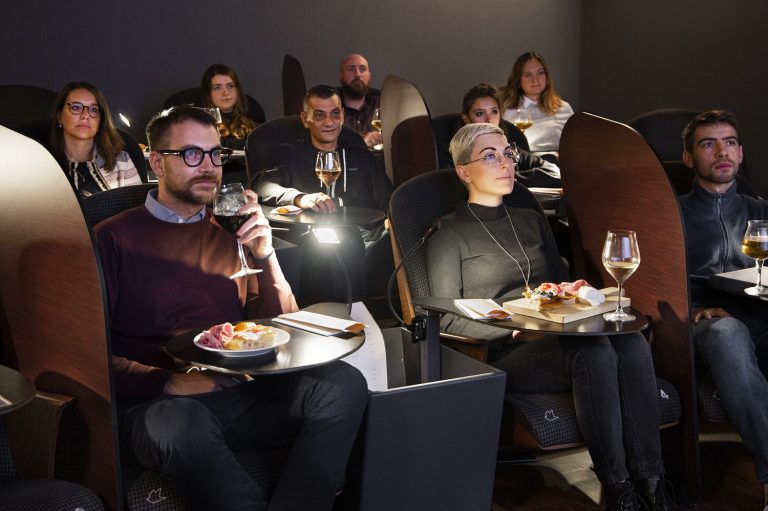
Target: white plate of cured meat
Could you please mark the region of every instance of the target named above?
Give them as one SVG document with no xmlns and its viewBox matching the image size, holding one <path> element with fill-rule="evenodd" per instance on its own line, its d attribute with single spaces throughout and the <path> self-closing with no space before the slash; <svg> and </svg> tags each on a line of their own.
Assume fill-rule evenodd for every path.
<svg viewBox="0 0 768 511">
<path fill-rule="evenodd" d="M 262 325 L 252 322 L 242 322 L 235 325 L 228 323 L 213 326 L 197 335 L 194 339 L 194 344 L 204 350 L 211 351 L 226 357 L 243 357 L 264 354 L 289 341 L 290 335 L 287 331 L 271 326 Z"/>
</svg>

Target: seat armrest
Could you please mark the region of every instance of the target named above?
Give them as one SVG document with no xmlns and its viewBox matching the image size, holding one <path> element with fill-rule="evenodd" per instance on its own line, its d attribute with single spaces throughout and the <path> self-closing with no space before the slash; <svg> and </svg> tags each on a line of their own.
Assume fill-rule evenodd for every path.
<svg viewBox="0 0 768 511">
<path fill-rule="evenodd" d="M 488 340 L 477 338 L 458 335 L 445 332 L 440 332 L 441 342 L 445 345 L 463 354 L 482 362 L 487 360 L 489 345 Z"/>
<path fill-rule="evenodd" d="M 42 478 L 52 479 L 54 474 L 55 457 L 60 419 L 64 408 L 74 401 L 73 397 L 38 391 L 33 401 L 27 405 L 4 416 L 4 420 L 14 459 L 19 479 Z"/>
</svg>

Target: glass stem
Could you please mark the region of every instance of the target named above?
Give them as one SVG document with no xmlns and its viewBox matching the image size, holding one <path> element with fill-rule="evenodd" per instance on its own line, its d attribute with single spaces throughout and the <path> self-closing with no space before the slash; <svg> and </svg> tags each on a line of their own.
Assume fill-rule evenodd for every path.
<svg viewBox="0 0 768 511">
<path fill-rule="evenodd" d="M 756 259 L 757 273 L 757 278 L 756 287 L 758 291 L 762 291 L 763 287 L 762 285 L 761 274 L 764 261 L 763 259 Z"/>
<path fill-rule="evenodd" d="M 623 309 L 621 305 L 622 291 L 622 282 L 618 281 L 617 280 L 618 286 L 618 292 L 617 305 L 615 313 L 620 317 L 623 313 Z"/>
<path fill-rule="evenodd" d="M 245 270 L 249 269 L 249 267 L 246 260 L 243 246 L 239 239 L 237 241 L 239 253 L 239 256 L 241 264 L 241 270 Z"/>
</svg>

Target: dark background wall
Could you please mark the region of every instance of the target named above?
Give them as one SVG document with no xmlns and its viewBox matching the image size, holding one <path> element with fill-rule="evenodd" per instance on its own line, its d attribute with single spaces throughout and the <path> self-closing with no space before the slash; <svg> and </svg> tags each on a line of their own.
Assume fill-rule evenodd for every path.
<svg viewBox="0 0 768 511">
<path fill-rule="evenodd" d="M 462 94 L 480 80 L 503 84 L 517 55 L 534 47 L 549 58 L 563 93 L 570 98 L 578 98 L 578 74 L 580 3 L 567 0 L 484 0 L 476 2 L 461 0 L 420 1 L 300 0 L 277 2 L 242 0 L 205 0 L 108 2 L 88 0 L 49 1 L 34 0 L 4 4 L 4 28 L 0 33 L 0 83 L 26 83 L 58 90 L 70 79 L 90 80 L 104 92 L 113 110 L 127 115 L 139 130 L 172 92 L 198 85 L 205 68 L 213 62 L 225 62 L 236 69 L 247 91 L 263 104 L 268 118 L 282 115 L 281 74 L 283 56 L 290 53 L 301 61 L 308 85 L 337 82 L 339 61 L 350 52 L 364 53 L 373 69 L 373 85 L 379 87 L 387 74 L 395 74 L 413 82 L 421 89 L 433 114 L 459 111 Z"/>
<path fill-rule="evenodd" d="M 650 109 L 673 106 L 703 109 L 721 106 L 734 110 L 742 122 L 752 181 L 768 196 L 768 177 L 763 170 L 768 148 L 760 141 L 762 119 L 768 117 L 763 91 L 768 81 L 768 46 L 764 32 L 768 15 L 768 4 L 760 0 L 649 0 L 645 2 L 622 0 L 501 0 L 420 2 L 411 0 L 368 1 L 354 0 L 299 0 L 277 3 L 243 0 L 134 1 L 128 2 L 30 0 L 5 3 L 0 38 L 0 83 L 26 83 L 58 90 L 68 79 L 89 79 L 103 90 L 115 111 L 125 113 L 133 122 L 132 132 L 140 137 L 145 123 L 171 93 L 197 84 L 206 66 L 217 61 L 230 64 L 238 71 L 247 91 L 262 103 L 269 118 L 282 115 L 281 67 L 284 54 L 292 54 L 302 62 L 308 84 L 337 82 L 338 61 L 351 51 L 366 54 L 373 70 L 373 85 L 378 87 L 390 72 L 414 82 L 424 94 L 433 115 L 457 111 L 464 91 L 479 80 L 503 84 L 517 55 L 533 48 L 547 57 L 559 90 L 575 108 L 623 121 Z"/>
<path fill-rule="evenodd" d="M 765 91 L 768 84 L 768 42 L 766 27 L 768 20 L 768 3 L 761 0 L 742 0 L 735 2 L 723 0 L 650 0 L 643 2 L 604 0 L 582 1 L 580 73 L 580 109 L 620 121 L 626 121 L 642 112 L 665 107 L 681 107 L 694 109 L 727 108 L 738 116 L 741 124 L 745 154 L 749 162 L 749 177 L 764 196 L 768 196 L 768 174 L 765 170 L 768 159 L 768 146 L 762 141 L 768 109 Z"/>
</svg>

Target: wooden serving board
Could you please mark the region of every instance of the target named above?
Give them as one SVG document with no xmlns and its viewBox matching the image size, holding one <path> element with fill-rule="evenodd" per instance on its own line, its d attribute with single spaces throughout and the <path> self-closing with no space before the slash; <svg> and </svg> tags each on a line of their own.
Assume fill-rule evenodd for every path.
<svg viewBox="0 0 768 511">
<path fill-rule="evenodd" d="M 606 296 L 606 301 L 602 304 L 594 307 L 587 304 L 578 303 L 562 305 L 554 309 L 548 309 L 540 311 L 534 310 L 528 299 L 524 298 L 508 301 L 503 303 L 503 308 L 509 312 L 546 320 L 563 324 L 615 310 L 617 301 L 616 287 L 601 290 Z M 628 297 L 622 297 L 621 303 L 623 307 L 629 306 L 631 302 Z"/>
</svg>

